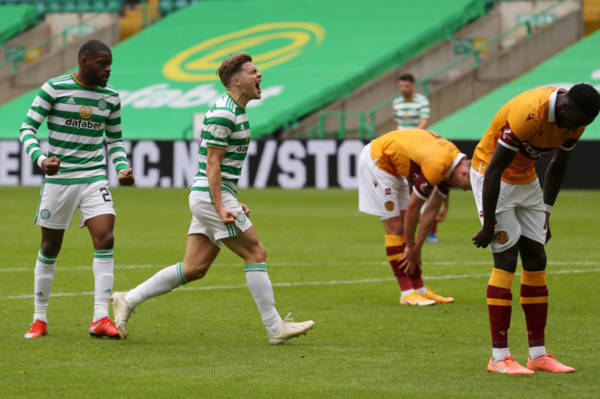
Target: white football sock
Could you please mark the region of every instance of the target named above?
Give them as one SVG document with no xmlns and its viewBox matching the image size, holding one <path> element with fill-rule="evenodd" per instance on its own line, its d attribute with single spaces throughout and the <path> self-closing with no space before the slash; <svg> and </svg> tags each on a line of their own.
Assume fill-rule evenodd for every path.
<svg viewBox="0 0 600 399">
<path fill-rule="evenodd" d="M 504 348 L 491 348 L 493 349 L 492 358 L 493 362 L 495 362 L 503 360 L 506 356 L 510 356 L 510 351 L 508 347 Z"/>
<path fill-rule="evenodd" d="M 534 360 L 546 354 L 546 350 L 545 346 L 532 346 L 534 347 L 529 347 L 529 358 L 533 360 Z"/>
<path fill-rule="evenodd" d="M 181 262 L 162 269 L 145 281 L 127 293 L 125 299 L 130 306 L 134 307 L 134 308 L 147 299 L 167 293 L 177 287 L 186 283 L 183 275 Z"/>
<path fill-rule="evenodd" d="M 109 302 L 113 287 L 114 281 L 114 253 L 113 249 L 94 250 L 93 268 L 94 280 L 94 309 L 93 322 L 97 321 L 109 315 Z"/>
<path fill-rule="evenodd" d="M 38 320 L 47 323 L 47 309 L 56 266 L 56 262 L 57 256 L 44 255 L 40 249 L 34 271 L 34 310 L 33 321 Z"/>
<path fill-rule="evenodd" d="M 249 264 L 245 266 L 246 277 L 247 285 L 252 295 L 260 313 L 264 324 L 267 329 L 272 332 L 278 331 L 281 326 L 281 318 L 276 309 L 272 285 L 266 268 L 266 264 Z"/>
<path fill-rule="evenodd" d="M 409 295 L 413 292 L 415 292 L 415 290 L 411 288 L 411 289 L 406 290 L 402 290 L 401 292 L 401 296 L 403 297 Z"/>
</svg>

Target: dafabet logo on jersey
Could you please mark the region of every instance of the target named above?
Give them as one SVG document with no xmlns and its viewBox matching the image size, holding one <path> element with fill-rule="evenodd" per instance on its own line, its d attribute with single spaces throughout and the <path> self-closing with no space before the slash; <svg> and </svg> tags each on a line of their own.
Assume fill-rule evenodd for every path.
<svg viewBox="0 0 600 399">
<path fill-rule="evenodd" d="M 325 36 L 325 29 L 318 24 L 306 22 L 278 22 L 262 24 L 209 39 L 182 51 L 166 62 L 163 68 L 164 76 L 172 80 L 190 82 L 215 81 L 219 79 L 215 73 L 223 59 L 235 52 L 246 51 L 252 55 L 254 64 L 262 71 L 291 60 L 303 52 L 310 44 L 319 45 Z"/>
</svg>

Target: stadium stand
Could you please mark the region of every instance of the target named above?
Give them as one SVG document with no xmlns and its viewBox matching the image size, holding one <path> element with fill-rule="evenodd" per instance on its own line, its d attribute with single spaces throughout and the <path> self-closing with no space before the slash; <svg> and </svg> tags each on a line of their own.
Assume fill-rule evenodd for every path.
<svg viewBox="0 0 600 399">
<path fill-rule="evenodd" d="M 175 12 L 114 48 L 115 65 L 110 84 L 122 91 L 128 138 L 165 139 L 191 138 L 189 128 L 192 112 L 206 110 L 210 101 L 222 90 L 216 79 L 213 59 L 220 50 L 219 43 L 227 43 L 230 51 L 245 49 L 256 56 L 258 65 L 265 74 L 263 85 L 264 100 L 250 108 L 254 137 L 267 135 L 342 96 L 440 40 L 486 12 L 488 0 L 456 0 L 446 7 L 440 7 L 437 0 L 423 0 L 417 3 L 392 0 L 377 0 L 347 8 L 347 0 L 331 0 L 327 2 L 304 0 L 301 5 L 292 9 L 285 3 L 275 0 L 261 0 L 249 2 L 229 1 L 201 2 L 188 6 L 184 12 Z M 31 103 L 31 93 L 1 107 L 0 114 L 9 117 L 1 128 L 0 137 L 12 137 L 14 131 L 6 126 L 18 124 L 19 112 L 11 112 Z M 397 22 L 401 10 L 404 24 Z"/>
<path fill-rule="evenodd" d="M 2 18 L 0 18 L 0 45 L 4 44 L 9 39 L 15 36 L 34 25 L 38 22 L 38 18 L 33 7 L 30 5 L 25 4 L 15 5 L 7 3 L 7 0 L 0 0 L 5 2 L 0 4 L 0 11 L 2 14 Z"/>
</svg>

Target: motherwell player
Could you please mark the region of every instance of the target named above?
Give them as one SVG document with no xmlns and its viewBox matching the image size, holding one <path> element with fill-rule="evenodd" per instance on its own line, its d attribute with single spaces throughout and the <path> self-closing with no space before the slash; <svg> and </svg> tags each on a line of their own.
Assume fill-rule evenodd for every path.
<svg viewBox="0 0 600 399">
<path fill-rule="evenodd" d="M 568 91 L 551 87 L 542 87 L 525 92 L 513 98 L 501 108 L 475 150 L 470 173 L 473 192 L 483 228 L 472 239 L 477 248 L 489 246 L 493 254 L 494 266 L 487 287 L 487 299 L 493 350 L 488 366 L 489 371 L 510 374 L 533 374 L 535 370 L 564 373 L 576 370 L 559 362 L 546 352 L 544 338 L 548 306 L 548 291 L 545 278 L 546 256 L 544 246 L 550 237 L 549 217 L 568 163 L 568 156 L 587 125 L 594 120 L 600 110 L 600 94 L 589 84 L 577 84 Z M 525 314 L 529 346 L 529 355 L 526 368 L 518 364 L 511 355 L 508 346 L 508 334 L 512 305 L 511 287 L 519 254 L 522 262 L 520 301 Z M 533 164 L 543 153 L 555 151 L 545 175 L 543 193 Z"/>
<path fill-rule="evenodd" d="M 470 188 L 469 173 L 469 162 L 454 144 L 431 131 L 420 129 L 395 130 L 371 141 L 362 151 L 358 163 L 359 189 L 359 211 L 381 217 L 385 232 L 385 243 L 387 256 L 401 289 L 400 304 L 416 305 L 421 306 L 453 302 L 454 298 L 446 298 L 438 295 L 424 285 L 421 275 L 421 248 L 444 200 L 448 193 L 450 185 L 466 189 Z M 421 207 L 431 195 L 421 219 L 421 227 L 415 239 Z M 412 194 L 409 191 L 409 184 L 415 185 Z"/>
</svg>

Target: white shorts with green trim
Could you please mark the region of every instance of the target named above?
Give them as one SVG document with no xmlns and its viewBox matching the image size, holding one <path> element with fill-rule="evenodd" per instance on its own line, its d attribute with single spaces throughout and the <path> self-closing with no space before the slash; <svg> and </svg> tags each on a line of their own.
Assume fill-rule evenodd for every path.
<svg viewBox="0 0 600 399">
<path fill-rule="evenodd" d="M 496 211 L 495 237 L 490 243 L 490 248 L 493 253 L 499 253 L 515 246 L 520 237 L 523 236 L 540 243 L 545 244 L 547 230 L 543 200 L 543 196 L 538 179 L 528 184 L 512 184 L 501 181 L 500 190 Z M 480 221 L 483 225 L 483 214 L 482 199 L 484 175 L 471 167 L 470 174 L 470 179 Z"/>
<path fill-rule="evenodd" d="M 116 215 L 107 179 L 90 183 L 72 184 L 57 184 L 44 182 L 41 188 L 39 205 L 36 214 L 34 222 L 38 225 L 49 229 L 66 230 L 70 228 L 73 216 L 78 207 L 80 211 L 80 227 L 84 227 L 85 221 L 99 215 L 108 214 Z"/>
<path fill-rule="evenodd" d="M 251 221 L 243 212 L 241 206 L 234 195 L 225 191 L 221 192 L 223 205 L 227 208 L 233 211 L 236 215 L 236 219 L 235 223 L 229 224 L 224 224 L 215 209 L 208 191 L 191 190 L 189 196 L 189 204 L 192 214 L 192 218 L 188 232 L 188 235 L 193 234 L 202 234 L 208 237 L 211 242 L 219 247 L 223 244 L 220 240 L 227 238 L 235 237 L 241 232 L 248 230 L 252 225 Z"/>
</svg>

